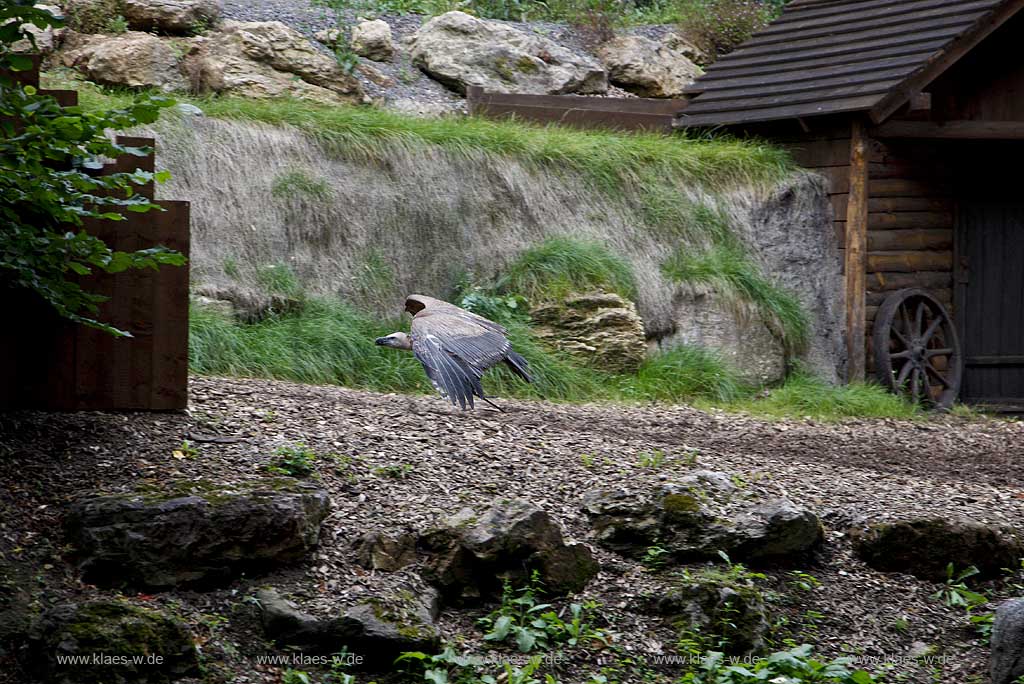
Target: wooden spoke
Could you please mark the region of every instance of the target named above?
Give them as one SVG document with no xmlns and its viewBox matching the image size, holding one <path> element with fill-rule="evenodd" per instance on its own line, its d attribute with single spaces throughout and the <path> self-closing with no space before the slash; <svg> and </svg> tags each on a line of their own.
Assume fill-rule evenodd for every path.
<svg viewBox="0 0 1024 684">
<path fill-rule="evenodd" d="M 895 291 L 884 301 L 877 314 L 874 327 L 874 345 L 878 380 L 892 392 L 904 395 L 910 400 L 942 408 L 950 407 L 958 395 L 962 374 L 962 356 L 953 321 L 941 303 L 926 291 L 917 289 Z"/>
</svg>

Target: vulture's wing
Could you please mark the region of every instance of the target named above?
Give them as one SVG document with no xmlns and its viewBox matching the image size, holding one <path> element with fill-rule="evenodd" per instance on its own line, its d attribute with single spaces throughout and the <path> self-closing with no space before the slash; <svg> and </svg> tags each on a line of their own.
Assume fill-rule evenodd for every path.
<svg viewBox="0 0 1024 684">
<path fill-rule="evenodd" d="M 485 398 L 480 380 L 485 370 L 504 360 L 510 349 L 510 344 L 503 334 L 503 328 L 452 305 L 426 307 L 413 317 L 411 332 L 414 354 L 424 367 L 428 376 L 437 390 L 455 404 L 463 408 L 474 405 L 474 396 Z"/>
</svg>

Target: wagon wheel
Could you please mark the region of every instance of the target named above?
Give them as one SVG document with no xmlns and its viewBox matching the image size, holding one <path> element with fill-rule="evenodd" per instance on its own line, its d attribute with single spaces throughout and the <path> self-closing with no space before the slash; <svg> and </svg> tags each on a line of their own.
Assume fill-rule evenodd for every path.
<svg viewBox="0 0 1024 684">
<path fill-rule="evenodd" d="M 904 289 L 890 295 L 879 308 L 874 328 L 874 343 L 877 377 L 882 384 L 895 393 L 903 395 L 915 402 L 940 408 L 949 408 L 958 396 L 962 377 L 962 353 L 953 323 L 945 308 L 931 295 L 920 289 Z"/>
</svg>

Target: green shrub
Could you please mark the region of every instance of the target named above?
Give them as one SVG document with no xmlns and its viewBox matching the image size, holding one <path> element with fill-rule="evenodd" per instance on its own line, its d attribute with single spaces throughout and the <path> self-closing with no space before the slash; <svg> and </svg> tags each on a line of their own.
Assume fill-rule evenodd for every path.
<svg viewBox="0 0 1024 684">
<path fill-rule="evenodd" d="M 730 52 L 757 32 L 769 24 L 777 14 L 779 6 L 775 3 L 765 3 L 758 0 L 688 0 L 679 11 L 679 31 L 685 37 L 710 55 L 716 57 Z"/>
<path fill-rule="evenodd" d="M 688 346 L 682 346 L 654 355 L 644 361 L 637 373 L 625 386 L 624 395 L 636 400 L 673 403 L 683 400 L 704 399 L 716 402 L 730 402 L 742 396 L 741 387 L 736 375 L 717 354 L 703 348 Z"/>
<path fill-rule="evenodd" d="M 315 462 L 317 458 L 317 454 L 303 443 L 299 443 L 292 446 L 286 446 L 278 447 L 275 451 L 275 459 L 265 468 L 269 472 L 285 475 L 292 477 L 308 477 L 316 471 Z"/>
<path fill-rule="evenodd" d="M 680 684 L 761 684 L 765 682 L 777 682 L 791 684 L 872 684 L 879 681 L 866 671 L 852 669 L 853 658 L 840 658 L 825 662 L 814 659 L 812 645 L 803 645 L 788 651 L 777 652 L 751 665 L 729 664 L 729 660 L 722 653 L 712 652 L 705 654 L 699 671 L 688 673 L 680 680 Z"/>
<path fill-rule="evenodd" d="M 534 302 L 560 298 L 574 292 L 583 293 L 599 289 L 617 293 L 629 299 L 634 299 L 636 295 L 636 285 L 630 265 L 623 259 L 615 255 L 601 243 L 565 237 L 548 238 L 537 246 L 525 250 L 509 267 L 499 283 L 499 288 L 504 291 L 521 295 Z"/>
</svg>

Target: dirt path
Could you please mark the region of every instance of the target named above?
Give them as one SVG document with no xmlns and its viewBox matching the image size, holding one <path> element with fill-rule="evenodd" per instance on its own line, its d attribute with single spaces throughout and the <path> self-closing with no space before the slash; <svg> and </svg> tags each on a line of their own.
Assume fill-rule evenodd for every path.
<svg viewBox="0 0 1024 684">
<path fill-rule="evenodd" d="M 582 494 L 595 487 L 653 485 L 694 467 L 727 471 L 741 486 L 787 496 L 818 511 L 828 526 L 827 544 L 811 571 L 823 586 L 781 607 L 796 635 L 834 656 L 845 652 L 892 660 L 927 645 L 950 657 L 937 676 L 932 665 L 901 664 L 908 681 L 967 682 L 984 671 L 987 651 L 969 630 L 965 615 L 926 598 L 936 587 L 907 577 L 873 572 L 853 556 L 844 532 L 856 520 L 912 513 L 940 514 L 1024 527 L 1024 424 L 999 421 L 967 422 L 950 418 L 919 422 L 859 421 L 831 425 L 802 421 L 770 422 L 682 407 L 571 406 L 501 400 L 505 414 L 486 409 L 463 413 L 432 397 L 384 395 L 271 381 L 193 378 L 190 414 L 0 414 L 0 554 L 25 566 L 42 567 L 31 593 L 41 604 L 99 591 L 79 584 L 73 569 L 62 560 L 61 513 L 68 499 L 86 490 L 123 490 L 142 480 L 173 477 L 227 482 L 260 478 L 276 447 L 304 442 L 322 456 L 319 475 L 335 501 L 321 548 L 308 566 L 261 579 L 302 598 L 305 609 L 320 613 L 410 580 L 408 571 L 367 576 L 356 569 L 350 542 L 367 530 L 418 530 L 465 506 L 485 507 L 497 497 L 527 497 L 558 517 L 572 537 L 586 541 L 589 527 L 579 507 Z M 606 620 L 638 651 L 672 647 L 673 633 L 631 609 L 635 597 L 658 586 L 656 577 L 616 555 L 597 550 L 604 569 L 587 594 L 607 607 Z M 203 629 L 202 615 L 225 614 L 230 624 L 203 634 L 215 659 L 223 643 L 259 643 L 258 629 L 250 617 L 229 609 L 253 582 L 245 580 L 228 589 L 202 594 L 172 592 L 152 600 L 172 601 Z M 222 657 L 235 682 L 273 682 L 275 674 L 254 669 L 243 657 Z M 445 613 L 441 621 L 447 637 L 459 633 L 473 645 L 472 615 Z M 200 452 L 193 458 L 174 458 L 173 451 L 190 438 Z M 226 445 L 199 441 L 214 434 L 240 440 Z M 784 591 L 788 577 L 770 572 L 770 581 Z"/>
</svg>

